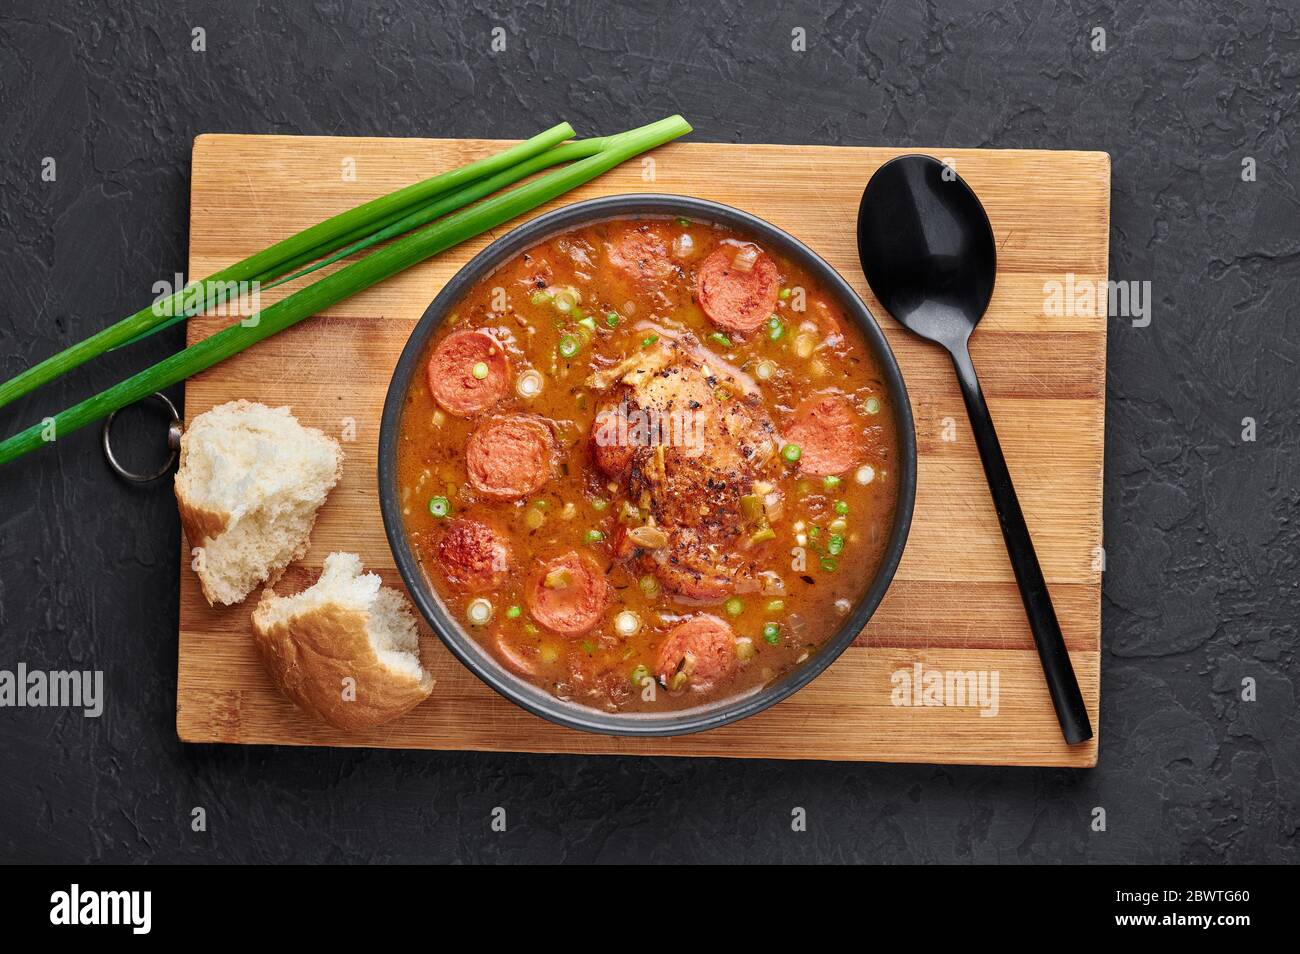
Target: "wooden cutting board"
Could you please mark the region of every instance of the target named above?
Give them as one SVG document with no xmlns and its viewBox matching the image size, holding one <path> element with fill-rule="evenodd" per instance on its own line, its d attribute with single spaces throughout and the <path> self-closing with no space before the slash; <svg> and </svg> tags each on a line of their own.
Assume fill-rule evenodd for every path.
<svg viewBox="0 0 1300 954">
<path fill-rule="evenodd" d="M 873 309 L 895 350 L 913 402 L 919 452 L 917 499 L 909 543 L 892 587 L 866 630 L 824 674 L 788 700 L 750 719 L 708 733 L 673 739 L 614 739 L 560 728 L 522 711 L 479 682 L 426 630 L 422 648 L 439 682 L 432 698 L 402 719 L 366 734 L 346 735 L 303 715 L 281 697 L 263 671 L 249 636 L 252 605 L 208 608 L 186 558 L 182 559 L 177 726 L 184 741 L 406 747 L 415 748 L 1089 766 L 1097 760 L 1097 740 L 1073 749 L 1062 743 L 954 376 L 943 352 L 903 332 L 870 295 L 856 259 L 854 223 L 861 190 L 878 165 L 907 149 L 687 143 L 673 144 L 618 169 L 555 203 L 628 192 L 682 193 L 717 200 L 757 214 L 802 239 L 848 279 Z M 1110 157 L 1103 153 L 924 149 L 951 162 L 982 198 L 997 236 L 999 271 L 993 302 L 971 345 L 1092 719 L 1098 727 L 1102 470 L 1106 335 L 1104 315 L 1048 315 L 1046 282 L 1107 280 Z M 321 512 L 307 557 L 286 574 L 281 593 L 308 584 L 332 550 L 353 550 L 389 584 L 400 588 L 376 502 L 376 452 L 381 409 L 392 368 L 414 324 L 445 282 L 505 227 L 378 285 L 188 381 L 185 418 L 237 397 L 292 407 L 299 420 L 345 439 L 345 475 Z M 194 141 L 189 274 L 202 277 L 317 221 L 398 187 L 499 150 L 505 144 L 491 141 L 206 135 Z M 899 705 L 898 687 L 920 672 L 997 674 L 997 711 L 975 705 Z M 191 343 L 216 331 L 226 320 L 198 318 L 188 323 Z"/>
</svg>

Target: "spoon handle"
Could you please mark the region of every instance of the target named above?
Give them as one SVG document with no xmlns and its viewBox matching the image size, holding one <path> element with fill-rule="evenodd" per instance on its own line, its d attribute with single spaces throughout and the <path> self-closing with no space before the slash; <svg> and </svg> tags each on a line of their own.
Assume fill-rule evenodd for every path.
<svg viewBox="0 0 1300 954">
<path fill-rule="evenodd" d="M 1077 744 L 1092 738 L 1093 731 L 1053 606 L 992 420 L 965 341 L 950 350 L 1006 545 L 1055 710 L 1067 744 Z"/>
</svg>

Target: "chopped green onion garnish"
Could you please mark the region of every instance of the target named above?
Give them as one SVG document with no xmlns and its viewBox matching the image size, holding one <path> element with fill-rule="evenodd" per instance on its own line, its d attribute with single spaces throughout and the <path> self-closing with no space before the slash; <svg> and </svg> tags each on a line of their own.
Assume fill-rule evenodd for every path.
<svg viewBox="0 0 1300 954">
<path fill-rule="evenodd" d="M 550 301 L 552 297 L 549 293 L 544 290 L 539 290 L 534 292 L 530 299 L 531 304 L 535 305 L 541 305 Z"/>
<path fill-rule="evenodd" d="M 656 577 L 647 574 L 641 577 L 638 582 L 639 587 L 646 596 L 652 598 L 656 597 L 660 591 L 660 584 Z"/>
<path fill-rule="evenodd" d="M 594 644 L 588 640 L 584 640 L 581 645 L 583 652 L 590 655 L 594 654 L 595 648 Z"/>
<path fill-rule="evenodd" d="M 730 615 L 737 616 L 743 612 L 744 606 L 743 602 L 738 598 L 732 597 L 724 604 L 726 612 Z"/>
<path fill-rule="evenodd" d="M 800 447 L 795 444 L 786 444 L 781 451 L 782 458 L 791 463 L 796 463 L 800 458 L 802 453 Z"/>
<path fill-rule="evenodd" d="M 538 396 L 543 389 L 544 380 L 540 372 L 534 369 L 527 369 L 517 377 L 515 388 L 518 395 L 522 398 L 528 399 Z"/>
<path fill-rule="evenodd" d="M 763 633 L 763 637 L 767 643 L 774 645 L 778 642 L 780 631 L 778 624 L 770 622 L 764 626 Z"/>
<path fill-rule="evenodd" d="M 765 609 L 769 612 L 782 612 L 785 608 L 785 601 L 780 599 L 775 599 L 768 602 Z"/>
<path fill-rule="evenodd" d="M 842 552 L 844 545 L 844 539 L 842 535 L 838 534 L 832 534 L 829 538 L 827 545 L 827 552 L 832 556 L 838 556 Z"/>
<path fill-rule="evenodd" d="M 688 227 L 693 224 L 690 219 L 684 218 L 676 218 L 676 224 L 682 227 Z"/>
<path fill-rule="evenodd" d="M 822 570 L 829 572 L 834 572 L 838 567 L 838 562 L 833 558 L 829 556 L 821 558 L 820 563 Z"/>
<path fill-rule="evenodd" d="M 645 679 L 650 676 L 648 668 L 644 665 L 638 665 L 631 671 L 631 681 L 634 686 L 641 687 Z"/>
<path fill-rule="evenodd" d="M 567 334 L 560 338 L 557 350 L 562 357 L 571 358 L 577 354 L 580 348 L 580 341 L 575 335 Z"/>
<path fill-rule="evenodd" d="M 772 341 L 779 341 L 785 332 L 785 326 L 776 315 L 772 315 L 767 324 L 768 332 L 768 338 Z"/>
<path fill-rule="evenodd" d="M 477 626 L 485 625 L 491 618 L 493 610 L 492 604 L 486 599 L 480 597 L 471 601 L 466 608 L 466 615 L 470 623 Z"/>
<path fill-rule="evenodd" d="M 599 512 L 599 511 L 603 511 L 607 508 L 608 504 L 604 499 L 599 498 L 591 499 L 591 504 L 592 508 Z"/>
<path fill-rule="evenodd" d="M 782 289 L 779 293 L 779 299 L 786 300 L 790 298 L 792 293 L 792 289 L 788 287 Z"/>
<path fill-rule="evenodd" d="M 604 539 L 604 534 L 600 531 L 596 529 L 589 529 L 584 536 L 587 543 L 592 544 L 598 543 Z"/>
<path fill-rule="evenodd" d="M 833 490 L 837 488 L 841 485 L 842 481 L 840 477 L 831 475 L 824 478 L 824 487 L 828 490 Z"/>
<path fill-rule="evenodd" d="M 517 605 L 512 605 L 507 609 L 506 614 L 507 618 L 515 619 L 520 617 L 522 613 L 521 607 Z"/>
<path fill-rule="evenodd" d="M 842 516 L 847 514 L 849 511 L 849 506 L 845 500 L 837 500 L 834 505 L 834 509 L 835 513 Z"/>
<path fill-rule="evenodd" d="M 845 519 L 838 517 L 828 525 L 828 529 L 834 534 L 843 534 L 847 529 L 848 525 Z"/>
<path fill-rule="evenodd" d="M 595 319 L 589 316 L 585 316 L 578 321 L 579 325 L 593 332 L 596 330 L 596 324 Z"/>
<path fill-rule="evenodd" d="M 649 347 L 658 341 L 659 336 L 657 334 L 653 334 L 643 339 L 641 345 L 643 349 Z"/>
<path fill-rule="evenodd" d="M 878 414 L 881 408 L 881 404 L 878 398 L 873 396 L 866 399 L 864 406 L 866 413 L 873 415 Z"/>
<path fill-rule="evenodd" d="M 619 315 L 615 312 L 609 312 L 606 317 L 606 323 L 608 327 L 613 328 L 617 326 L 619 322 Z"/>
<path fill-rule="evenodd" d="M 751 544 L 756 544 L 768 541 L 776 538 L 776 532 L 770 527 L 762 527 L 754 532 L 750 538 Z"/>
<path fill-rule="evenodd" d="M 732 341 L 726 334 L 719 332 L 714 332 L 708 336 L 707 340 L 715 343 L 725 348 L 732 348 Z"/>
<path fill-rule="evenodd" d="M 487 364 L 483 362 L 478 362 L 473 365 L 471 372 L 472 376 L 479 380 L 485 380 L 489 373 L 489 369 Z"/>
<path fill-rule="evenodd" d="M 434 496 L 429 500 L 428 509 L 431 515 L 437 518 L 442 518 L 447 516 L 450 510 L 450 505 L 448 499 L 443 496 Z"/>
</svg>

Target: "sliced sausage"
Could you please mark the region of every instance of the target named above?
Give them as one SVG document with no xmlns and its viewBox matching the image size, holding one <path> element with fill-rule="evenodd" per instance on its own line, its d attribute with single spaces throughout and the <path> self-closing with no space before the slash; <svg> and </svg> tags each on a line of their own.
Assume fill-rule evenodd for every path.
<svg viewBox="0 0 1300 954">
<path fill-rule="evenodd" d="M 510 388 L 510 365 L 503 346 L 489 332 L 468 329 L 452 333 L 439 344 L 428 362 L 427 371 L 428 386 L 437 403 L 447 412 L 457 416 L 471 416 L 489 408 L 506 396 Z"/>
<path fill-rule="evenodd" d="M 466 446 L 466 462 L 470 484 L 483 495 L 500 500 L 516 500 L 534 493 L 551 478 L 554 468 L 556 446 L 550 427 L 541 419 L 524 415 L 514 415 L 492 419 L 479 426 L 470 437 Z"/>
<path fill-rule="evenodd" d="M 841 394 L 827 393 L 810 397 L 801 402 L 794 412 L 794 422 L 787 432 L 787 441 L 800 447 L 799 466 L 801 473 L 811 476 L 826 476 L 842 474 L 858 463 L 861 438 L 861 424 L 854 410 Z"/>
<path fill-rule="evenodd" d="M 732 673 L 738 664 L 735 635 L 728 623 L 713 615 L 701 614 L 682 622 L 671 631 L 662 647 L 658 659 L 657 674 L 662 685 L 672 688 L 677 673 L 685 673 L 687 687 L 700 691 L 709 689 Z"/>
<path fill-rule="evenodd" d="M 597 413 L 592 425 L 590 439 L 591 454 L 598 468 L 609 477 L 618 478 L 626 473 L 636 449 L 634 445 L 630 427 L 627 421 L 627 405 L 622 403 L 603 406 Z"/>
<path fill-rule="evenodd" d="M 572 551 L 545 561 L 534 569 L 525 586 L 525 600 L 532 616 L 539 624 L 560 635 L 577 636 L 585 634 L 599 623 L 604 613 L 608 598 L 608 585 L 602 569 L 591 556 Z"/>
<path fill-rule="evenodd" d="M 675 268 L 670 258 L 667 245 L 663 238 L 650 226 L 644 225 L 628 229 L 605 246 L 608 263 L 636 282 L 646 284 L 658 282 L 668 277 Z"/>
<path fill-rule="evenodd" d="M 496 530 L 481 521 L 458 517 L 451 522 L 438 547 L 438 563 L 449 583 L 461 592 L 480 593 L 500 588 L 508 579 L 511 560 L 510 550 L 505 540 Z"/>
<path fill-rule="evenodd" d="M 775 310 L 779 290 L 779 272 L 774 260 L 760 251 L 749 272 L 735 268 L 734 259 L 743 249 L 734 245 L 723 245 L 710 254 L 699 266 L 696 277 L 696 297 L 700 306 L 714 324 L 725 331 L 748 334 L 758 329 Z"/>
<path fill-rule="evenodd" d="M 497 635 L 495 643 L 497 656 L 506 667 L 517 674 L 526 677 L 534 677 L 540 674 L 542 664 L 538 647 L 517 645 L 511 636 L 504 633 Z"/>
</svg>

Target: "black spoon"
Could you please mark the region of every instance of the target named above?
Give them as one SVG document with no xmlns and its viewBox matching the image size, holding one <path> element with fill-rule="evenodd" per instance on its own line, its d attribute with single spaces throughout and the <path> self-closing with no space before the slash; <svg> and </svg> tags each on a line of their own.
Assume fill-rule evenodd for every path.
<svg viewBox="0 0 1300 954">
<path fill-rule="evenodd" d="M 909 155 L 895 158 L 878 169 L 864 190 L 858 217 L 858 249 L 864 272 L 875 296 L 901 325 L 947 349 L 953 360 L 999 520 L 1055 710 L 1066 741 L 1072 745 L 1091 739 L 1093 732 L 1050 597 L 968 349 L 968 339 L 989 304 L 996 276 L 996 249 L 988 216 L 975 194 L 951 168 L 929 156 Z"/>
</svg>

